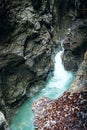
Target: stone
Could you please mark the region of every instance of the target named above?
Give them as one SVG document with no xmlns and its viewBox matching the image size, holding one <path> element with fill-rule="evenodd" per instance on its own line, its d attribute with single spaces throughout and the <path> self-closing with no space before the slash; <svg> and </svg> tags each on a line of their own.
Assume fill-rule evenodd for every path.
<svg viewBox="0 0 87 130">
<path fill-rule="evenodd" d="M 73 55 L 71 51 L 67 50 L 69 51 L 64 51 L 62 55 L 62 62 L 63 64 L 65 69 L 69 71 L 73 71 L 74 72 L 78 70 L 78 63 L 75 56 Z"/>
<path fill-rule="evenodd" d="M 7 130 L 8 124 L 3 113 L 0 111 L 0 129 L 3 130 Z"/>
<path fill-rule="evenodd" d="M 1 0 L 0 3 L 0 102 L 1 100 L 0 105 L 1 111 L 3 108 L 4 114 L 5 112 L 7 119 L 11 118 L 12 114 L 16 109 L 17 107 L 23 103 L 25 99 L 29 97 L 29 95 L 34 95 L 42 87 L 44 83 L 43 83 L 46 78 L 48 74 L 52 69 L 54 64 L 51 57 L 52 53 L 53 44 L 51 35 L 52 35 L 51 29 L 52 27 L 52 8 L 49 7 L 52 6 L 53 8 L 53 4 L 49 3 L 52 1 L 46 0 L 21 0 L 23 1 L 17 0 L 19 1 L 11 0 L 5 0 L 3 4 L 3 0 Z M 34 86 L 37 89 L 33 89 Z M 41 84 L 39 83 L 42 82 Z"/>
<path fill-rule="evenodd" d="M 87 108 L 87 103 L 85 103 L 85 101 L 87 102 L 87 92 L 83 91 L 78 93 L 65 92 L 62 96 L 55 100 L 53 100 L 46 98 L 42 98 L 37 101 L 33 104 L 32 109 L 34 113 L 34 123 L 35 129 L 37 126 L 37 130 L 43 130 L 41 129 L 52 130 L 56 130 L 67 129 L 67 130 L 72 129 L 72 130 L 77 129 L 81 130 L 82 128 L 87 129 L 86 121 L 87 115 L 86 106 Z"/>
<path fill-rule="evenodd" d="M 68 37 L 65 37 L 64 41 L 63 42 L 62 46 L 64 50 L 64 51 L 71 50 L 70 47 L 70 41 Z"/>
<path fill-rule="evenodd" d="M 87 60 L 87 52 L 85 52 L 84 56 L 84 60 Z"/>
<path fill-rule="evenodd" d="M 64 65 L 70 70 L 75 71 L 79 68 L 80 63 L 82 62 L 84 53 L 87 51 L 87 46 L 86 42 L 87 34 L 86 30 L 87 26 L 87 21 L 84 19 L 77 20 L 72 22 L 72 27 L 69 26 L 71 26 L 70 19 L 67 19 L 68 12 L 69 12 L 71 8 L 75 14 L 75 10 L 79 11 L 76 6 L 79 3 L 77 2 L 75 6 L 75 1 L 69 0 L 64 4 L 65 0 L 56 1 L 52 0 L 21 0 L 23 1 L 19 0 L 18 1 L 14 0 L 5 0 L 3 3 L 3 0 L 0 0 L 0 102 L 1 110 L 3 110 L 6 115 L 7 118 L 11 118 L 12 114 L 20 104 L 22 104 L 24 100 L 29 96 L 26 95 L 35 95 L 33 94 L 37 92 L 37 87 L 36 87 L 40 81 L 44 81 L 47 77 L 49 72 L 50 73 L 53 69 L 54 64 L 53 59 L 54 61 L 54 55 L 60 50 L 60 46 L 58 40 L 62 39 L 63 35 L 67 35 L 68 38 L 70 38 L 70 44 L 63 46 L 67 49 L 64 51 L 64 55 L 62 57 Z M 82 11 L 85 6 L 86 8 L 86 1 L 82 2 L 81 3 L 81 9 Z M 80 13 L 79 16 L 85 15 L 83 16 L 86 17 L 85 13 Z M 70 28 L 70 30 L 66 31 L 66 28 Z M 31 89 L 30 88 L 33 88 L 34 85 L 36 89 Z M 41 87 L 38 87 L 38 91 L 39 89 Z M 31 91 L 31 94 L 29 90 L 29 88 Z M 66 24 L 64 23 L 62 22 L 66 22 Z M 82 83 L 84 84 L 84 80 Z M 73 34 L 75 35 L 70 35 Z M 48 126 L 48 121 L 47 124 Z M 56 122 L 51 122 L 54 123 Z"/>
<path fill-rule="evenodd" d="M 85 24 L 83 19 L 83 21 L 79 20 L 78 20 L 74 22 L 73 23 L 73 24 L 66 34 L 65 35 L 64 39 L 63 40 L 63 44 L 62 46 L 64 50 L 64 52 L 62 56 L 62 60 L 65 68 L 67 70 L 75 71 L 79 69 L 78 68 L 81 63 L 84 59 L 83 56 L 86 51 L 87 51 L 86 47 L 87 48 L 86 40 L 87 41 L 86 35 L 87 31 L 86 33 L 86 28 L 84 28 L 84 27 L 86 23 Z M 81 29 L 80 27 L 81 25 Z"/>
<path fill-rule="evenodd" d="M 72 84 L 71 83 L 70 91 L 77 92 L 75 91 L 79 92 L 77 91 L 83 91 L 81 90 L 87 91 L 87 62 L 84 58 L 84 60 L 81 64 L 77 72 L 76 77 Z"/>
<path fill-rule="evenodd" d="M 41 27 L 39 22 L 38 21 L 35 25 L 35 30 L 40 30 Z"/>
<path fill-rule="evenodd" d="M 32 0 L 32 4 L 35 9 L 37 10 L 41 7 L 42 3 L 42 0 Z"/>
</svg>

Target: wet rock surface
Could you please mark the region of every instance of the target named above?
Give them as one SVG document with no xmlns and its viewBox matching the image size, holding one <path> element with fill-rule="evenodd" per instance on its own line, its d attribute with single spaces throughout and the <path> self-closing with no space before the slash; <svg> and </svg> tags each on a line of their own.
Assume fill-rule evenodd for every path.
<svg viewBox="0 0 87 130">
<path fill-rule="evenodd" d="M 87 25 L 86 27 L 87 23 L 87 19 L 81 19 L 74 21 L 72 24 L 71 28 L 68 29 L 66 34 L 65 35 L 63 40 L 62 47 L 64 48 L 64 52 L 62 56 L 63 63 L 66 70 L 69 70 L 74 71 L 78 70 L 79 66 L 83 60 L 84 58 L 84 54 L 87 50 Z"/>
<path fill-rule="evenodd" d="M 48 98 L 43 98 L 37 101 L 33 104 L 32 109 L 34 112 L 35 117 L 34 120 L 34 125 L 37 130 L 86 130 L 87 128 L 87 57 L 86 59 L 87 51 L 84 56 L 84 60 L 80 66 L 80 67 L 76 75 L 76 77 L 71 86 L 70 85 L 70 89 L 62 95 L 62 96 L 55 100 L 47 99 Z"/>
<path fill-rule="evenodd" d="M 8 124 L 3 113 L 0 111 L 0 129 L 3 130 L 10 130 L 10 127 L 9 129 Z"/>
<path fill-rule="evenodd" d="M 35 128 L 38 130 L 76 130 L 86 130 L 87 128 L 87 91 L 83 91 L 81 92 L 75 93 L 65 92 L 61 97 L 56 100 L 52 100 L 44 98 L 41 99 L 34 104 L 32 109 L 33 109 L 35 115 L 34 124 Z"/>
<path fill-rule="evenodd" d="M 72 84 L 70 88 L 70 90 L 74 92 L 78 91 L 82 91 L 85 90 L 83 91 L 87 90 L 87 61 L 86 56 L 87 52 L 85 52 L 84 57 L 84 59 L 80 66 L 79 70 L 77 72 L 76 77 Z"/>
<path fill-rule="evenodd" d="M 56 46 L 53 42 L 52 33 L 52 14 L 53 4 L 48 0 L 43 0 L 45 1 L 40 0 L 36 1 L 32 0 L 17 0 L 19 1 L 11 0 L 1 0 L 0 3 L 0 102 L 0 110 L 4 112 L 7 116 L 7 118 L 10 112 L 15 110 L 17 105 L 21 104 L 27 97 L 31 97 L 34 93 L 36 93 L 39 88 L 43 87 L 45 83 L 44 82 L 49 72 L 53 70 L 53 61 L 51 57 L 52 53 L 53 46 Z"/>
<path fill-rule="evenodd" d="M 59 42 L 56 40 L 60 39 L 59 34 L 59 30 L 61 27 L 64 28 L 63 24 L 61 24 L 61 21 L 65 21 L 64 17 L 67 13 L 70 17 L 70 19 L 74 19 L 74 21 L 77 17 L 86 18 L 87 18 L 87 11 L 83 10 L 86 9 L 87 1 L 77 0 L 71 1 L 73 0 L 67 0 L 67 3 L 63 0 L 42 0 L 17 0 L 19 1 L 13 0 L 0 0 L 0 110 L 5 114 L 7 118 L 12 118 L 8 115 L 12 115 L 12 111 L 16 111 L 17 105 L 19 105 L 28 97 L 30 97 L 34 95 L 39 89 L 40 88 L 44 86 L 44 81 L 46 78 L 49 72 L 53 71 L 53 64 L 54 64 L 51 56 L 52 56 L 53 51 L 55 56 L 56 51 L 54 50 L 60 49 Z M 87 28 L 86 24 L 86 20 L 79 20 L 76 22 L 72 23 L 72 24 L 71 33 L 69 30 L 70 35 L 71 36 L 67 35 L 68 39 L 68 42 L 73 43 L 72 46 L 68 43 L 68 44 L 63 46 L 65 49 L 64 53 L 62 57 L 65 68 L 69 70 L 77 70 L 79 65 L 83 59 L 83 56 L 85 52 L 87 47 L 86 41 L 86 32 Z M 64 30 L 62 30 L 64 35 Z M 85 54 L 85 58 L 86 60 L 86 56 Z M 68 13 L 71 12 L 71 14 Z M 74 13 L 77 12 L 77 14 Z M 53 58 L 54 60 L 54 55 Z"/>
</svg>

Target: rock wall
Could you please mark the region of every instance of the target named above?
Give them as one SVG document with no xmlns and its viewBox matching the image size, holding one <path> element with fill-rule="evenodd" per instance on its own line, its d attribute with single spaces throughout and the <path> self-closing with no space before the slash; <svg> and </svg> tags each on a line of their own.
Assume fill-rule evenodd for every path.
<svg viewBox="0 0 87 130">
<path fill-rule="evenodd" d="M 71 86 L 70 91 L 76 92 L 81 91 L 87 91 L 87 52 L 85 52 L 84 57 L 84 59 L 80 66 L 76 75 L 76 77 Z"/>
<path fill-rule="evenodd" d="M 65 33 L 67 29 L 71 24 L 70 20 L 71 21 L 79 18 L 86 19 L 87 13 L 86 9 L 87 3 L 86 1 L 78 0 L 66 0 L 66 2 L 63 0 L 17 0 L 19 1 L 13 0 L 1 0 L 0 3 L 0 109 L 9 119 L 9 112 L 11 116 L 11 111 L 15 111 L 16 108 L 18 104 L 20 105 L 26 98 L 31 96 L 36 92 L 37 92 L 39 88 L 44 86 L 44 81 L 46 78 L 49 72 L 53 70 L 53 62 L 52 58 L 53 52 L 55 53 L 59 46 L 59 41 L 62 39 L 61 36 L 67 34 Z M 78 21 L 75 26 L 77 29 L 76 32 L 72 29 L 75 33 L 77 41 L 73 41 L 73 45 L 71 50 L 69 49 L 70 50 L 65 49 L 62 59 L 66 69 L 68 68 L 66 63 L 73 63 L 73 67 L 68 70 L 76 70 L 83 59 L 84 52 L 86 51 L 86 40 L 83 40 L 86 32 L 86 20 L 83 20 L 83 21 L 80 25 L 82 24 L 82 27 L 80 26 L 77 27 Z M 82 41 L 79 43 L 78 41 L 82 40 L 78 38 L 78 29 L 79 28 L 80 33 L 79 37 L 83 34 Z M 79 46 L 80 48 L 81 53 L 79 53 Z M 79 60 L 78 57 L 82 57 Z M 72 41 L 72 37 L 70 40 Z M 66 48 L 66 46 L 63 47 Z"/>
<path fill-rule="evenodd" d="M 52 100 L 44 97 L 35 102 L 32 107 L 35 116 L 34 121 L 34 125 L 36 130 L 43 130 L 41 129 L 48 130 L 76 130 L 86 130 L 87 128 L 87 1 L 77 0 L 66 0 L 66 2 L 63 0 L 56 0 L 56 8 L 59 14 L 57 17 L 58 18 L 59 28 L 59 37 L 62 33 L 62 38 L 60 37 L 61 41 L 61 45 L 64 51 L 61 57 L 62 57 L 62 61 L 66 70 L 73 71 L 77 71 L 75 79 L 71 85 L 69 90 L 62 95 L 62 96 L 55 100 Z"/>
<path fill-rule="evenodd" d="M 67 32 L 64 37 L 63 44 L 64 52 L 62 57 L 63 63 L 67 71 L 68 70 L 77 71 L 80 65 L 84 58 L 84 54 L 87 50 L 87 42 L 86 44 L 87 40 L 87 19 L 77 19 L 77 20 L 73 22 L 71 26 L 67 31 Z"/>
<path fill-rule="evenodd" d="M 1 0 L 0 3 L 0 109 L 8 118 L 10 113 L 16 109 L 17 105 L 22 103 L 27 97 L 29 97 L 33 96 L 33 94 L 37 92 L 39 88 L 44 86 L 45 82 L 44 82 L 49 72 L 53 70 L 53 61 L 51 55 L 52 57 L 53 48 L 58 45 L 55 43 L 57 42 L 53 43 L 53 39 L 53 11 L 54 1 L 44 0 L 17 0 L 19 1 L 11 0 Z"/>
<path fill-rule="evenodd" d="M 57 13 L 57 18 L 56 16 L 58 23 L 59 29 L 58 36 L 62 42 L 61 41 L 62 48 L 63 46 L 64 52 L 62 57 L 63 63 L 64 65 L 66 70 L 68 70 L 77 71 L 81 62 L 83 61 L 84 54 L 87 50 L 87 43 L 86 45 L 87 39 L 87 1 L 77 0 L 59 0 L 55 0 L 55 5 Z M 57 23 L 56 24 L 57 26 Z"/>
</svg>

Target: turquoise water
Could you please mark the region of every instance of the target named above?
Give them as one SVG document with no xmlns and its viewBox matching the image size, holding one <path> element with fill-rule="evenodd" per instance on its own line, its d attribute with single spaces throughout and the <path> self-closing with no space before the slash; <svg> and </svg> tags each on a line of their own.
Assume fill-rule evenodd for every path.
<svg viewBox="0 0 87 130">
<path fill-rule="evenodd" d="M 74 78 L 74 74 L 70 72 L 65 71 L 64 67 L 63 67 L 61 59 L 61 55 L 62 51 L 61 51 L 56 55 L 55 60 L 55 64 L 54 75 L 48 82 L 45 88 L 38 92 L 38 94 L 37 94 L 32 98 L 26 101 L 20 108 L 16 113 L 11 122 L 11 126 L 12 130 L 34 130 L 33 124 L 33 120 L 34 116 L 32 110 L 32 106 L 33 102 L 34 102 L 38 99 L 42 97 L 47 97 L 53 99 L 55 99 L 59 97 L 62 93 L 68 89 L 70 85 Z"/>
</svg>

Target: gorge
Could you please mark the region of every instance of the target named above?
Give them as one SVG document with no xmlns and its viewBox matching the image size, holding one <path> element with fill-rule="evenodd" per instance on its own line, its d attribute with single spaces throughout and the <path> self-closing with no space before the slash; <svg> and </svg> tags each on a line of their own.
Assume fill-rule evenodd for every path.
<svg viewBox="0 0 87 130">
<path fill-rule="evenodd" d="M 39 91 L 46 94 L 39 97 L 45 97 L 37 101 L 33 104 L 32 109 L 35 115 L 41 114 L 37 111 L 42 108 L 38 107 L 37 104 L 38 103 L 46 110 L 42 104 L 47 105 L 46 102 L 50 105 L 50 103 L 58 105 L 54 111 L 60 113 L 64 113 L 64 111 L 59 109 L 58 104 L 60 104 L 60 108 L 64 107 L 68 105 L 69 108 L 64 115 L 66 115 L 67 111 L 72 110 L 70 114 L 71 118 L 71 126 L 67 125 L 69 122 L 65 122 L 66 128 L 60 121 L 64 122 L 63 118 L 57 116 L 56 120 L 61 119 L 57 124 L 58 128 L 56 126 L 51 128 L 54 130 L 62 130 L 66 129 L 71 130 L 84 130 L 87 128 L 87 124 L 86 117 L 87 113 L 86 108 L 87 104 L 86 103 L 87 97 L 85 96 L 87 91 L 87 30 L 87 1 L 81 0 L 17 0 L 19 1 L 13 0 L 1 0 L 0 3 L 0 130 L 6 130 L 10 129 L 9 124 L 18 109 L 22 109 L 22 104 L 24 103 L 26 107 L 26 100 L 30 100 L 30 107 L 33 102 L 31 104 L 31 99 L 38 94 L 39 95 Z M 60 56 L 61 44 L 64 50 L 61 55 L 62 62 L 64 69 L 60 65 L 61 61 L 58 62 L 59 66 L 56 72 L 54 68 L 55 60 L 55 55 Z M 34 125 L 37 125 L 37 130 L 46 129 L 46 130 L 49 128 L 44 128 L 44 125 L 46 125 L 46 121 L 42 122 L 43 129 L 41 126 L 40 119 L 39 117 L 36 123 L 36 115 L 34 118 Z M 66 81 L 64 76 L 69 74 L 70 77 L 69 82 L 70 88 L 66 91 L 65 87 Z M 70 84 L 72 78 L 71 74 L 68 73 L 69 71 L 77 73 L 76 74 L 75 78 L 71 85 Z M 46 86 L 46 83 L 49 74 L 54 72 L 54 76 L 50 80 Z M 74 118 L 76 122 L 80 121 L 80 125 L 73 123 L 73 115 L 77 115 Z M 57 100 L 57 98 L 62 92 L 67 91 L 63 94 Z M 60 79 L 54 79 L 55 75 L 60 77 Z M 44 92 L 46 87 L 50 88 L 46 90 L 50 94 Z M 43 120 L 46 114 L 42 111 Z M 75 113 L 74 112 L 74 105 L 77 105 Z M 54 97 L 54 100 L 49 100 L 48 97 L 50 98 Z M 64 117 L 67 121 L 68 116 Z M 61 68 L 64 74 L 60 72 Z M 56 91 L 54 95 L 53 93 L 54 89 Z M 62 82 L 59 84 L 57 80 Z M 54 117 L 53 113 L 50 114 Z M 77 114 L 79 109 L 79 114 Z M 85 116 L 83 115 L 85 111 Z M 47 116 L 47 121 L 49 119 Z M 66 102 L 64 99 L 65 96 Z M 83 105 L 80 104 L 83 102 Z M 19 130 L 19 128 L 15 129 Z M 58 90 L 60 91 L 57 93 Z M 71 128 L 69 127 L 74 126 Z M 30 128 L 27 129 L 31 130 Z"/>
<path fill-rule="evenodd" d="M 34 130 L 33 121 L 33 116 L 35 116 L 31 113 L 33 113 L 32 110 L 32 105 L 36 100 L 40 98 L 45 97 L 52 99 L 56 99 L 57 98 L 61 95 L 62 95 L 62 93 L 68 89 L 72 81 L 73 81 L 74 75 L 73 73 L 65 71 L 63 66 L 62 64 L 61 57 L 62 51 L 58 53 L 55 58 L 55 66 L 54 75 L 48 82 L 46 86 L 46 87 L 39 91 L 39 93 L 38 93 L 30 99 L 25 103 L 23 105 L 17 113 L 13 119 L 12 124 L 11 122 L 11 126 L 12 130 Z"/>
</svg>

